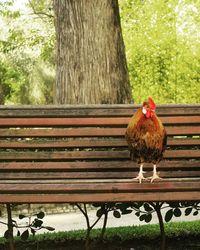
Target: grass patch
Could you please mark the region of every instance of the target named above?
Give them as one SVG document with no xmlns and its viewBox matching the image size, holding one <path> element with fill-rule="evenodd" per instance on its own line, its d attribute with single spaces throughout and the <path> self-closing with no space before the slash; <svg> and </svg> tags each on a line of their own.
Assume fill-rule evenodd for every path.
<svg viewBox="0 0 200 250">
<path fill-rule="evenodd" d="M 111 228 L 107 228 L 104 239 L 110 241 L 117 239 L 122 241 L 126 241 L 134 239 L 140 239 L 151 240 L 159 237 L 160 235 L 159 224 L 146 224 L 148 225 L 133 226 L 119 227 Z M 168 238 L 187 237 L 196 237 L 200 235 L 200 221 L 193 221 L 189 222 L 174 222 L 166 223 L 165 226 L 166 235 Z M 86 230 L 77 230 L 75 231 L 58 232 L 39 234 L 34 236 L 30 236 L 27 241 L 36 241 L 40 242 L 45 241 L 53 241 L 72 240 L 85 240 Z M 91 233 L 91 239 L 97 239 L 101 233 L 101 229 L 94 229 Z M 6 242 L 3 236 L 0 240 L 0 244 L 4 244 Z M 15 240 L 17 241 L 21 241 L 19 237 L 16 237 Z"/>
</svg>

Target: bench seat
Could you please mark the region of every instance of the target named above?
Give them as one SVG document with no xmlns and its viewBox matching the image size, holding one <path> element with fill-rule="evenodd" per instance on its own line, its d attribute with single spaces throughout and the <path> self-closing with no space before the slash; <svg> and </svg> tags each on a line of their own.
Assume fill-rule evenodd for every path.
<svg viewBox="0 0 200 250">
<path fill-rule="evenodd" d="M 135 105 L 79 105 L 73 106 L 65 105 L 63 106 L 0 106 L 0 203 L 73 203 L 82 202 L 86 203 L 105 202 L 156 201 L 200 200 L 200 105 L 160 105 L 157 109 L 157 114 L 165 125 L 168 136 L 167 148 L 164 155 L 164 159 L 159 163 L 158 170 L 162 179 L 151 183 L 145 180 L 141 185 L 135 179 L 139 169 L 138 165 L 130 160 L 127 144 L 124 135 L 129 120 L 139 106 Z M 144 167 L 147 176 L 152 175 L 152 165 L 147 163 Z"/>
</svg>

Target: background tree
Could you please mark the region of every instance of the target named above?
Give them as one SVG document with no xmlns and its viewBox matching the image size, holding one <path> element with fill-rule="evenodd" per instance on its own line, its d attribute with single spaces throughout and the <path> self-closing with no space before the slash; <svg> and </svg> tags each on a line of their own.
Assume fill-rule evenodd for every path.
<svg viewBox="0 0 200 250">
<path fill-rule="evenodd" d="M 95 0 L 91 1 L 79 0 L 74 1 L 68 0 L 63 1 L 59 0 L 54 1 L 56 35 L 57 39 L 57 74 L 55 88 L 55 103 L 82 104 L 130 103 L 132 99 L 124 48 L 120 23 L 118 0 Z"/>
<path fill-rule="evenodd" d="M 119 0 L 121 22 L 126 51 L 127 61 L 134 102 L 139 104 L 149 95 L 153 96 L 157 103 L 200 103 L 199 87 L 200 81 L 199 75 L 200 63 L 200 49 L 199 45 L 200 39 L 200 6 L 197 1 L 192 0 L 174 1 L 176 0 L 162 1 L 146 0 L 147 1 L 134 0 Z M 4 0 L 0 2 L 0 24 L 1 28 L 0 37 L 0 86 L 1 104 L 53 104 L 53 85 L 55 81 L 55 29 L 53 19 L 53 0 Z M 105 25 L 108 18 L 105 18 L 97 12 L 99 20 L 93 19 L 94 26 L 102 22 L 106 32 L 110 27 Z M 104 59 L 105 65 L 98 71 L 102 73 L 105 69 L 109 62 L 109 67 L 119 67 Z M 94 61 L 89 66 L 88 72 L 93 72 L 96 65 Z M 103 34 L 103 38 L 107 39 L 103 32 L 103 27 L 101 34 L 96 28 L 95 33 L 96 37 Z M 82 96 L 83 85 L 76 88 Z M 94 98 L 93 90 L 89 84 L 87 89 L 91 89 L 90 94 Z M 86 27 L 87 14 L 83 22 L 83 28 Z M 82 29 L 84 36 L 88 35 L 88 30 Z M 87 11 L 88 15 L 90 14 L 91 6 L 89 6 Z M 112 12 L 110 12 L 110 16 L 106 15 L 111 20 L 116 20 L 111 18 Z M 74 47 L 75 53 L 81 54 L 80 52 Z M 76 72 L 78 72 L 80 61 L 76 67 Z M 100 47 L 92 47 L 100 52 Z M 95 68 L 96 75 L 100 74 Z M 113 6 L 108 8 L 113 11 Z M 121 63 L 121 57 L 117 59 Z M 75 13 L 79 10 L 75 8 Z M 88 55 L 88 59 L 93 57 Z M 87 10 L 83 9 L 80 13 Z M 106 54 L 109 55 L 109 49 Z M 85 67 L 83 70 L 85 76 Z M 102 89 L 106 90 L 103 85 Z M 116 74 L 112 74 L 113 78 Z"/>
</svg>

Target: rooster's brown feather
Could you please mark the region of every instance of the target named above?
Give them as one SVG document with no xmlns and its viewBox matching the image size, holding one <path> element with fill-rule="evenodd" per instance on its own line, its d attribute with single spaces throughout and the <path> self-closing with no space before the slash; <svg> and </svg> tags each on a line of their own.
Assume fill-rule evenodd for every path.
<svg viewBox="0 0 200 250">
<path fill-rule="evenodd" d="M 130 152 L 131 159 L 139 163 L 149 162 L 150 163 L 156 164 L 162 159 L 165 148 L 166 147 L 167 137 L 165 129 L 160 120 L 154 112 L 151 117 L 147 118 L 143 113 L 141 107 L 133 116 L 130 121 L 127 128 L 125 135 L 128 145 Z"/>
</svg>

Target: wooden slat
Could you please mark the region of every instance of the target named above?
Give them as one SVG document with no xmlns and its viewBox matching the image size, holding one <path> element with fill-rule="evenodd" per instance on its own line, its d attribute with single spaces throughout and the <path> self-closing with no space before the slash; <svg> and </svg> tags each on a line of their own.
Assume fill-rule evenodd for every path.
<svg viewBox="0 0 200 250">
<path fill-rule="evenodd" d="M 26 105 L 28 106 L 23 105 L 17 106 L 11 105 L 13 106 L 0 106 L 0 117 L 87 117 L 100 117 L 105 116 L 109 117 L 113 116 L 115 117 L 130 116 L 142 105 L 120 105 L 122 104 L 114 105 L 104 105 L 59 105 L 58 106 L 54 105 L 46 105 L 40 106 L 38 105 L 34 106 Z M 178 115 L 200 115 L 200 105 L 178 105 L 169 104 L 165 105 L 157 105 L 156 111 L 158 115 L 168 115 L 166 116 L 173 115 L 171 116 Z"/>
<path fill-rule="evenodd" d="M 21 173 L 15 172 L 1 172 L 0 175 L 0 180 L 25 180 L 23 179 L 30 180 L 42 180 L 46 179 L 51 180 L 74 179 L 78 180 L 85 179 L 89 180 L 90 179 L 130 179 L 134 178 L 138 175 L 138 171 L 122 171 L 118 172 L 114 171 L 110 172 L 106 171 L 102 172 L 88 172 L 90 171 L 84 172 L 52 172 L 48 171 L 50 172 L 19 172 Z M 161 171 L 160 173 L 160 177 L 163 178 L 183 178 L 200 177 L 200 171 Z M 152 176 L 152 171 L 145 173 L 146 178 Z"/>
<path fill-rule="evenodd" d="M 166 150 L 164 154 L 164 158 L 200 158 L 200 151 L 198 150 Z"/>
<path fill-rule="evenodd" d="M 124 137 L 126 128 L 73 128 L 75 129 L 70 128 L 66 128 L 64 129 L 0 129 L 0 137 L 102 137 L 117 137 L 122 136 Z M 188 127 L 182 126 L 178 127 L 166 127 L 167 133 L 169 136 L 172 135 L 200 135 L 200 126 L 190 126 Z"/>
<path fill-rule="evenodd" d="M 17 173 L 19 172 L 12 173 L 14 172 L 8 173 L 6 172 L 0 173 L 0 180 L 21 180 L 25 179 L 29 180 L 41 180 L 45 179 L 52 180 L 73 179 L 79 180 L 81 179 L 85 179 L 89 180 L 90 179 L 115 179 L 132 178 L 136 176 L 138 172 L 57 172 L 50 172 L 50 170 L 47 174 L 47 172 L 23 172 Z"/>
<path fill-rule="evenodd" d="M 61 140 L 54 141 L 56 140 L 43 141 L 27 140 L 14 141 L 0 140 L 0 148 L 55 148 L 89 148 L 93 147 L 98 148 L 98 147 L 111 148 L 123 147 L 127 147 L 127 143 L 125 139 L 117 138 L 115 140 L 104 138 L 106 139 L 97 140 L 93 139 L 77 140 L 73 140 L 67 141 Z M 173 138 L 168 138 L 167 145 L 168 146 L 196 146 L 200 145 L 200 139 L 196 138 L 188 138 L 190 139 L 182 138 L 177 139 Z"/>
<path fill-rule="evenodd" d="M 19 204 L 28 203 L 76 203 L 81 202 L 85 203 L 108 202 L 117 202 L 146 201 L 144 202 L 151 201 L 189 201 L 193 200 L 200 201 L 200 194 L 198 190 L 193 192 L 189 191 L 179 192 L 168 192 L 146 192 L 141 195 L 141 193 L 116 193 L 90 194 L 92 193 L 84 194 L 62 194 L 58 193 L 57 195 L 53 194 L 25 194 L 27 195 L 21 194 L 0 194 L 0 203 L 15 203 Z"/>
<path fill-rule="evenodd" d="M 167 134 L 170 135 L 175 135 L 173 136 L 178 135 L 200 135 L 200 126 L 190 126 L 186 127 L 182 126 L 179 126 L 175 127 L 166 127 Z"/>
<path fill-rule="evenodd" d="M 35 183 L 34 185 L 25 183 L 26 184 L 11 183 L 13 184 L 4 184 L 0 183 L 0 193 L 17 193 L 21 192 L 26 193 L 34 193 L 65 192 L 72 193 L 76 192 L 81 193 L 86 192 L 92 192 L 96 193 L 109 192 L 115 193 L 120 192 L 134 192 L 153 191 L 157 192 L 162 191 L 174 191 L 181 190 L 179 191 L 188 190 L 200 190 L 200 181 L 192 181 L 180 182 L 172 181 L 168 182 L 164 181 L 163 182 L 145 183 L 138 185 L 136 179 L 135 181 L 119 183 L 80 183 L 58 184 L 53 183 L 49 184 L 43 183 L 45 184 L 39 184 Z"/>
<path fill-rule="evenodd" d="M 171 124 L 169 125 L 173 124 L 175 125 L 186 124 L 191 124 L 189 125 L 196 124 L 200 124 L 200 116 L 190 116 L 186 115 L 188 116 L 168 116 L 160 117 L 161 122 L 162 121 L 164 125 L 167 124 Z"/>
<path fill-rule="evenodd" d="M 177 138 L 179 139 L 175 138 L 168 138 L 167 141 L 167 146 L 199 146 L 200 144 L 200 138 Z"/>
<path fill-rule="evenodd" d="M 83 140 L 82 139 L 80 140 L 66 141 L 62 140 L 58 141 L 29 141 L 6 141 L 4 140 L 0 141 L 0 148 L 89 148 L 93 147 L 97 148 L 99 147 L 108 148 L 123 147 L 127 147 L 127 143 L 125 139 L 121 139 L 109 140 L 108 139 L 102 140 L 92 140 L 87 139 Z"/>
<path fill-rule="evenodd" d="M 90 170 L 91 169 L 126 169 L 130 168 L 131 169 L 137 168 L 140 166 L 136 163 L 131 161 L 97 161 L 93 162 L 18 162 L 0 163 L 0 169 L 3 170 L 13 170 L 11 171 L 18 170 L 26 169 L 29 170 L 35 170 L 39 169 L 43 170 L 47 169 L 52 170 L 70 170 L 82 169 L 82 170 L 86 169 Z M 197 161 L 161 161 L 158 166 L 159 166 L 159 169 L 164 168 L 198 168 L 199 166 L 199 162 Z M 152 169 L 152 164 L 145 164 L 145 169 Z"/>
<path fill-rule="evenodd" d="M 102 136 L 106 137 L 115 136 L 120 136 L 124 135 L 125 131 L 125 129 L 117 128 L 73 128 L 75 129 L 70 128 L 67 128 L 63 129 L 1 129 L 0 132 L 0 137 L 97 137 Z"/>
<path fill-rule="evenodd" d="M 49 152 L 0 152 L 0 160 L 38 160 L 69 159 L 73 160 L 84 159 L 102 159 L 100 160 L 107 159 L 129 159 L 129 151 L 81 151 L 55 152 L 51 152 L 47 151 Z M 164 158 L 200 158 L 200 150 L 167 150 L 164 154 Z"/>
<path fill-rule="evenodd" d="M 0 127 L 9 126 L 13 127 L 16 126 L 117 126 L 122 125 L 127 126 L 128 123 L 130 119 L 130 117 L 103 117 L 81 118 L 70 118 L 72 117 L 67 118 L 63 117 L 65 118 L 45 118 L 47 119 L 41 118 L 0 118 Z M 160 117 L 161 121 L 165 124 L 199 124 L 200 122 L 200 116 L 169 116 L 167 117 Z"/>
<path fill-rule="evenodd" d="M 111 151 L 71 151 L 67 152 L 8 152 L 0 152 L 0 159 L 3 160 L 31 160 L 42 160 L 65 159 L 73 160 L 82 159 L 102 159 L 100 160 L 107 159 L 111 158 L 110 159 L 114 158 L 118 159 L 122 158 L 124 159 L 128 158 L 129 153 L 127 152 L 115 151 L 117 152 Z"/>
<path fill-rule="evenodd" d="M 139 165 L 133 161 L 129 160 L 130 161 L 97 161 L 87 162 L 83 161 L 73 162 L 0 162 L 0 170 L 4 170 L 2 171 L 8 170 L 12 171 L 21 170 L 28 170 L 26 171 L 35 170 L 58 170 L 56 171 L 65 170 L 94 170 L 125 169 L 139 169 Z M 176 169 L 192 168 L 192 169 L 200 167 L 199 162 L 200 161 L 187 161 L 189 160 L 181 161 L 170 161 L 162 160 L 158 165 L 158 169 L 174 169 L 176 172 Z M 144 165 L 145 170 L 146 169 L 152 169 L 152 164 L 149 163 Z"/>
<path fill-rule="evenodd" d="M 45 118 L 47 119 L 41 118 L 0 118 L 0 126 L 4 127 L 5 126 L 12 126 L 10 127 L 17 126 L 39 126 L 37 127 L 44 126 L 104 126 L 108 125 L 110 126 L 123 125 L 127 125 L 129 118 L 119 117 L 109 118 L 107 117 L 99 118 L 94 117 L 90 118 L 73 118 L 69 117 L 71 118 Z"/>
</svg>

